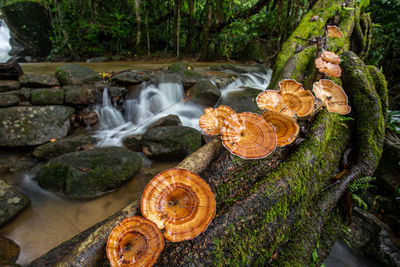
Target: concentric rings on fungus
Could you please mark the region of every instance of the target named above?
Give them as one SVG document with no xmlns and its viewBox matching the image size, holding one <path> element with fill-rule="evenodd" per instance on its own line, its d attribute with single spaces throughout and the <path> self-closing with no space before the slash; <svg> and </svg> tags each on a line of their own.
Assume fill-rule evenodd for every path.
<svg viewBox="0 0 400 267">
<path fill-rule="evenodd" d="M 334 77 L 340 77 L 341 75 L 341 69 L 339 65 L 333 64 L 324 60 L 320 57 L 318 57 L 315 61 L 316 68 L 317 68 L 319 72 L 326 74 L 327 76 Z"/>
<path fill-rule="evenodd" d="M 341 60 L 341 58 L 339 56 L 332 52 L 328 51 L 324 51 L 321 55 L 321 58 L 325 61 L 335 64 L 340 64 Z"/>
<path fill-rule="evenodd" d="M 143 216 L 149 220 L 153 221 L 159 229 L 164 229 L 164 237 L 171 242 L 178 242 L 193 239 L 205 230 L 211 222 L 215 215 L 216 211 L 216 203 L 214 195 L 209 186 L 201 177 L 196 174 L 184 169 L 173 168 L 162 172 L 155 176 L 147 185 L 143 193 L 141 200 L 141 211 Z"/>
<path fill-rule="evenodd" d="M 222 129 L 221 130 L 223 145 L 233 154 L 245 159 L 257 159 L 267 157 L 276 147 L 277 142 L 275 130 L 271 124 L 267 122 L 260 116 L 256 114 L 248 112 L 238 113 L 230 115 L 225 121 Z"/>
<path fill-rule="evenodd" d="M 230 115 L 236 112 L 229 107 L 230 106 L 220 105 L 218 108 L 214 109 L 210 107 L 205 108 L 204 110 L 204 114 L 200 117 L 199 121 L 199 125 L 200 127 L 206 134 L 214 136 L 219 135 L 225 119 Z"/>
<path fill-rule="evenodd" d="M 156 224 L 139 216 L 134 216 L 123 220 L 112 230 L 108 238 L 106 250 L 107 256 L 112 267 L 118 266 L 122 266 L 126 267 L 131 266 L 151 266 L 155 263 L 164 247 L 164 238 L 160 230 L 158 229 Z"/>
<path fill-rule="evenodd" d="M 314 108 L 314 97 L 310 91 L 304 89 L 301 83 L 299 83 L 294 80 L 290 79 L 285 79 L 287 80 L 282 80 L 279 84 L 281 89 L 280 93 L 285 103 L 289 109 L 295 111 L 299 117 L 303 117 L 311 114 Z"/>
<path fill-rule="evenodd" d="M 342 87 L 341 87 L 332 81 L 327 79 L 322 79 L 313 84 L 313 92 L 317 98 L 321 99 L 323 105 L 326 106 L 329 112 L 335 112 L 344 115 L 348 114 L 351 110 L 351 108 L 348 104 L 348 100 L 347 96 Z"/>
<path fill-rule="evenodd" d="M 257 104 L 260 109 L 265 109 L 274 111 L 279 112 L 285 108 L 286 108 L 286 106 L 281 96 L 278 91 L 272 90 L 266 90 L 258 95 L 256 99 Z"/>
<path fill-rule="evenodd" d="M 328 37 L 344 37 L 344 35 L 337 26 L 332 25 L 328 25 L 327 28 L 328 33 Z"/>
<path fill-rule="evenodd" d="M 289 144 L 293 142 L 296 138 L 299 131 L 299 127 L 297 121 L 293 118 L 278 112 L 270 111 L 266 111 L 261 115 L 265 120 L 273 125 L 275 129 L 277 137 L 277 144 L 281 147 Z"/>
</svg>

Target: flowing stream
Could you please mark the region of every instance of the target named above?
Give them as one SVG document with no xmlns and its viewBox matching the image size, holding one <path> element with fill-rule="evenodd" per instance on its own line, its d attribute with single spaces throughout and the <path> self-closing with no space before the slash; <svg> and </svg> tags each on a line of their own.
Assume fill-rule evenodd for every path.
<svg viewBox="0 0 400 267">
<path fill-rule="evenodd" d="M 0 63 L 6 62 L 10 57 L 8 54 L 11 49 L 11 47 L 9 43 L 10 37 L 10 33 L 8 27 L 5 22 L 1 19 L 0 20 Z"/>
</svg>

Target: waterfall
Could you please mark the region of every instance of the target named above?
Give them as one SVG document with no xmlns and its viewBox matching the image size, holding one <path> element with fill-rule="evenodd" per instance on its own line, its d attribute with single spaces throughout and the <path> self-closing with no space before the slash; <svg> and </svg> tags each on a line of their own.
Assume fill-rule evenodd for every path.
<svg viewBox="0 0 400 267">
<path fill-rule="evenodd" d="M 7 61 L 10 57 L 8 54 L 11 49 L 11 47 L 9 43 L 10 35 L 10 33 L 8 27 L 5 22 L 1 19 L 0 20 L 0 63 L 3 63 Z"/>
<path fill-rule="evenodd" d="M 203 107 L 188 103 L 184 103 L 183 99 L 184 95 L 184 90 L 183 85 L 179 82 L 162 81 L 157 85 L 149 82 L 144 84 L 142 89 L 138 97 L 134 99 L 125 99 L 123 106 L 123 112 L 117 109 L 116 105 L 112 103 L 108 94 L 108 90 L 104 88 L 103 97 L 103 103 L 94 108 L 99 117 L 100 129 L 96 132 L 95 136 L 101 140 L 98 145 L 103 146 L 122 146 L 122 140 L 125 136 L 143 134 L 150 125 L 165 116 L 172 114 L 178 115 L 183 125 L 199 129 L 198 121 L 203 112 Z M 225 88 L 221 90 L 223 99 L 230 91 L 242 90 L 244 86 L 264 90 L 267 88 L 271 75 L 271 70 L 267 74 L 257 73 L 252 73 L 242 74 L 233 82 Z"/>
</svg>

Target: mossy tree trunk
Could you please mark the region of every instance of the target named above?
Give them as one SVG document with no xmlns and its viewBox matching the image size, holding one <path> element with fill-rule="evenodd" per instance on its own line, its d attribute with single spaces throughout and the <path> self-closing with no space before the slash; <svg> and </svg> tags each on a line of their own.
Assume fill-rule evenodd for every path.
<svg viewBox="0 0 400 267">
<path fill-rule="evenodd" d="M 335 239 L 342 221 L 335 207 L 351 181 L 361 175 L 370 175 L 376 167 L 381 155 L 384 132 L 384 116 L 387 105 L 387 90 L 383 75 L 375 68 L 367 66 L 352 52 L 343 52 L 350 48 L 350 39 L 355 23 L 355 0 L 347 2 L 347 9 L 341 8 L 342 1 L 322 0 L 316 2 L 311 11 L 305 15 L 298 27 L 283 46 L 278 58 L 270 87 L 274 89 L 281 78 L 293 78 L 303 83 L 306 89 L 310 89 L 316 75 L 314 60 L 320 47 L 303 39 L 324 38 L 326 25 L 334 22 L 338 23 L 346 38 L 324 41 L 326 49 L 342 54 L 343 85 L 351 100 L 352 114 L 345 116 L 329 113 L 325 109 L 302 123 L 300 135 L 294 144 L 277 150 L 267 158 L 258 160 L 244 160 L 232 155 L 222 148 L 218 140 L 209 143 L 187 159 L 180 166 L 200 174 L 210 185 L 217 198 L 217 214 L 207 230 L 193 240 L 177 243 L 166 242 L 165 248 L 157 262 L 157 266 L 256 266 L 292 264 L 308 265 L 321 263 L 326 251 Z M 31 266 L 38 266 L 47 261 L 64 266 L 95 266 L 106 264 L 105 245 L 108 234 L 121 218 L 139 213 L 135 202 L 116 215 L 72 240 L 66 242 L 35 261 Z M 343 169 L 342 158 L 346 161 L 348 173 L 333 183 L 332 177 Z M 311 16 L 319 14 L 319 20 L 311 22 Z M 350 165 L 347 155 L 351 149 Z M 341 79 L 335 79 L 336 83 L 341 83 Z M 69 251 L 64 256 L 61 251 Z"/>
</svg>

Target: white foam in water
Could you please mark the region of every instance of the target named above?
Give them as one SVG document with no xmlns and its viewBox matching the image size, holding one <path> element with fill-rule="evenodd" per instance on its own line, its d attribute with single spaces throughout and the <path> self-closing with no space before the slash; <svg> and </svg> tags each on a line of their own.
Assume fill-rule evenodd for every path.
<svg viewBox="0 0 400 267">
<path fill-rule="evenodd" d="M 7 61 L 10 57 L 8 54 L 11 49 L 11 47 L 9 43 L 10 35 L 8 27 L 5 22 L 1 19 L 0 20 L 0 63 L 3 63 Z"/>
<path fill-rule="evenodd" d="M 203 112 L 203 108 L 194 104 L 184 103 L 183 99 L 184 93 L 184 89 L 182 83 L 162 82 L 157 86 L 148 82 L 140 93 L 138 99 L 127 99 L 124 103 L 124 115 L 111 101 L 106 88 L 103 93 L 103 104 L 94 108 L 99 117 L 100 129 L 96 132 L 95 137 L 100 139 L 98 146 L 122 146 L 122 140 L 125 136 L 136 135 L 144 133 L 148 126 L 163 117 L 173 114 L 178 115 L 183 125 L 199 129 L 198 121 Z M 256 73 L 250 74 L 242 74 L 232 83 L 225 88 L 221 90 L 223 97 L 233 91 L 243 90 L 243 86 L 265 90 L 268 86 L 272 71 L 268 71 L 267 74 Z"/>
</svg>

